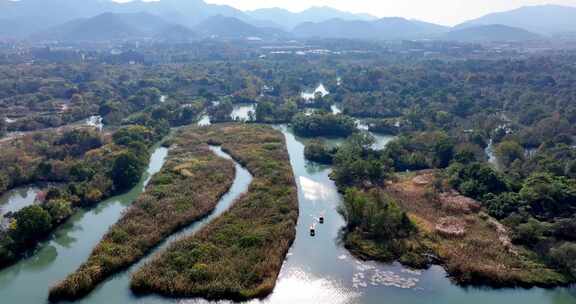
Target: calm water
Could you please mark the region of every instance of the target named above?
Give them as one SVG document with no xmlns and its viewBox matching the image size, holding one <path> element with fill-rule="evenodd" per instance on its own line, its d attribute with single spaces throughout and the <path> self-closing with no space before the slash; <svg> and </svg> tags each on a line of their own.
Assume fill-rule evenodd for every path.
<svg viewBox="0 0 576 304">
<path fill-rule="evenodd" d="M 397 264 L 388 265 L 372 262 L 361 262 L 352 257 L 338 242 L 340 230 L 344 225 L 344 221 L 336 211 L 341 198 L 334 184 L 329 178 L 330 168 L 306 162 L 303 156 L 304 145 L 302 140 L 294 136 L 288 127 L 277 127 L 285 134 L 292 164 L 298 183 L 300 210 L 297 238 L 284 265 L 275 291 L 265 303 L 383 303 L 421 304 L 440 303 L 446 304 L 477 303 L 511 303 L 536 304 L 547 303 L 561 304 L 576 303 L 576 290 L 564 289 L 549 290 L 537 289 L 506 289 L 502 290 L 482 289 L 462 289 L 450 283 L 441 267 L 434 267 L 424 272 L 413 272 Z M 309 227 L 315 223 L 318 214 L 325 214 L 325 225 L 316 225 L 317 233 L 316 237 L 309 237 Z"/>
<path fill-rule="evenodd" d="M 424 272 L 413 272 L 397 264 L 385 265 L 373 262 L 361 262 L 352 257 L 339 243 L 339 235 L 344 222 L 336 210 L 341 198 L 334 184 L 329 178 L 330 168 L 306 162 L 303 155 L 304 140 L 295 136 L 287 126 L 276 126 L 285 136 L 298 188 L 300 214 L 296 239 L 284 264 L 274 293 L 263 301 L 256 300 L 251 303 L 312 303 L 425 304 L 438 303 L 445 304 L 480 303 L 565 304 L 576 304 L 576 290 L 559 288 L 554 290 L 534 289 L 462 289 L 450 283 L 441 267 L 434 267 Z M 83 262 L 109 226 L 116 222 L 122 212 L 142 190 L 144 182 L 124 197 L 116 198 L 100 205 L 98 209 L 79 214 L 57 233 L 53 240 L 43 245 L 36 255 L 0 273 L 0 297 L 2 303 L 44 303 L 50 285 L 63 278 Z M 80 303 L 206 303 L 200 299 L 179 300 L 156 297 L 134 298 L 129 291 L 129 274 L 142 263 L 107 281 Z M 193 225 L 170 240 L 192 233 L 205 223 L 225 210 L 233 200 L 248 187 L 252 177 L 237 164 L 234 186 L 212 215 L 202 223 Z M 149 169 L 149 173 L 157 172 L 167 151 L 159 150 L 152 159 L 155 168 Z M 315 237 L 310 237 L 309 228 L 316 224 L 317 233 Z M 325 215 L 324 225 L 316 223 L 319 215 Z M 214 148 L 215 153 L 226 158 L 218 149 Z"/>
<path fill-rule="evenodd" d="M 315 98 L 318 93 L 323 97 L 329 95 L 330 93 L 322 83 L 321 83 L 312 91 L 303 91 L 301 94 L 301 98 L 305 99 L 306 100 L 311 100 Z"/>
<path fill-rule="evenodd" d="M 248 121 L 250 117 L 251 112 L 254 116 L 255 114 L 256 108 L 256 104 L 249 104 L 245 105 L 239 104 L 235 104 L 233 110 L 231 114 L 231 118 L 234 120 L 244 121 Z"/>
<path fill-rule="evenodd" d="M 94 209 L 77 213 L 53 234 L 52 239 L 42 244 L 34 255 L 10 267 L 0 271 L 0 303 L 18 303 L 27 304 L 46 303 L 49 287 L 77 268 L 88 256 L 93 248 L 112 224 L 116 222 L 127 207 L 143 190 L 151 175 L 159 171 L 168 152 L 165 148 L 157 148 L 153 154 L 148 168 L 140 183 L 131 191 L 103 202 Z"/>
<path fill-rule="evenodd" d="M 14 212 L 18 211 L 23 208 L 32 205 L 35 201 L 36 195 L 39 193 L 40 189 L 33 187 L 25 187 L 12 190 L 5 193 L 0 197 L 0 219 L 6 214 L 10 212 Z"/>
</svg>

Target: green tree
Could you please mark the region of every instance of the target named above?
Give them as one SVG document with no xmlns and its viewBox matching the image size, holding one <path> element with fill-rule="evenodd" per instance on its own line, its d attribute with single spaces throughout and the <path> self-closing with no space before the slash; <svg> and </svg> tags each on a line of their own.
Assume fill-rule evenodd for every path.
<svg viewBox="0 0 576 304">
<path fill-rule="evenodd" d="M 129 189 L 135 186 L 139 181 L 143 172 L 144 168 L 144 164 L 136 155 L 129 151 L 125 151 L 118 156 L 115 160 L 113 165 L 112 174 L 112 179 L 114 183 L 115 189 L 118 191 L 124 191 Z"/>
<path fill-rule="evenodd" d="M 560 215 L 573 213 L 576 206 L 576 182 L 565 177 L 555 176 L 548 173 L 535 173 L 526 179 L 520 191 L 520 196 L 531 208 L 532 212 L 537 214 Z"/>
<path fill-rule="evenodd" d="M 319 140 L 313 140 L 305 146 L 304 154 L 306 159 L 312 161 L 317 162 L 323 164 L 332 164 L 334 156 L 336 149 L 329 149 L 323 141 Z"/>
<path fill-rule="evenodd" d="M 506 217 L 512 213 L 517 211 L 523 204 L 519 194 L 512 192 L 507 192 L 496 195 L 491 193 L 487 194 L 484 198 L 484 205 L 487 209 L 489 214 L 494 217 L 498 219 L 502 219 Z"/>
<path fill-rule="evenodd" d="M 50 214 L 52 221 L 54 225 L 60 223 L 72 215 L 73 210 L 72 209 L 70 202 L 62 199 L 56 199 L 48 201 L 43 208 Z"/>
<path fill-rule="evenodd" d="M 12 232 L 15 239 L 24 242 L 35 240 L 43 236 L 51 230 L 52 226 L 52 219 L 49 213 L 41 207 L 37 205 L 33 205 L 24 208 L 17 212 L 14 217 L 16 221 L 16 226 Z"/>
<path fill-rule="evenodd" d="M 113 134 L 113 139 L 115 144 L 123 146 L 130 146 L 133 142 L 138 142 L 147 144 L 152 142 L 154 138 L 154 135 L 150 129 L 146 127 L 139 125 L 131 125 L 133 126 L 128 126 L 120 129 Z"/>
<path fill-rule="evenodd" d="M 297 135 L 309 137 L 322 136 L 343 137 L 348 136 L 356 132 L 356 124 L 353 118 L 342 115 L 335 115 L 327 113 L 316 113 L 309 115 L 299 114 L 294 117 L 292 121 L 292 127 Z"/>
<path fill-rule="evenodd" d="M 552 259 L 556 265 L 563 269 L 574 277 L 576 277 L 576 243 L 570 243 L 566 242 L 557 247 L 551 249 L 550 254 Z"/>
<path fill-rule="evenodd" d="M 403 238 L 407 237 L 414 232 L 416 228 L 404 211 L 403 213 L 396 203 L 386 195 L 377 191 L 364 192 L 350 187 L 346 192 L 343 200 L 338 210 L 347 222 L 347 226 L 350 231 L 356 230 L 360 232 L 368 238 L 372 239 L 389 241 L 392 239 Z"/>
<path fill-rule="evenodd" d="M 503 166 L 508 167 L 515 161 L 524 159 L 524 149 L 517 142 L 513 141 L 504 141 L 497 146 L 495 151 L 497 156 L 498 160 Z"/>
</svg>

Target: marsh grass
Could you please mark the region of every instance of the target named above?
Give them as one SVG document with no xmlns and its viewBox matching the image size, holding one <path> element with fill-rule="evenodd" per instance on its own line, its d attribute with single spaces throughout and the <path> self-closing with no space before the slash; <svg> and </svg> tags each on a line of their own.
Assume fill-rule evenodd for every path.
<svg viewBox="0 0 576 304">
<path fill-rule="evenodd" d="M 220 158 L 210 151 L 209 146 L 191 131 L 176 134 L 166 163 L 158 174 L 153 177 L 145 192 L 141 194 L 133 205 L 127 210 L 118 223 L 113 226 L 94 249 L 87 261 L 65 279 L 52 288 L 49 296 L 51 300 L 71 300 L 81 298 L 90 292 L 105 279 L 137 262 L 164 239 L 177 230 L 206 215 L 213 210 L 221 197 L 231 186 L 235 175 L 233 162 Z"/>
<path fill-rule="evenodd" d="M 283 261 L 288 250 L 295 237 L 295 227 L 298 216 L 297 192 L 283 135 L 267 126 L 226 124 L 192 131 L 204 142 L 218 144 L 237 161 L 246 167 L 254 177 L 247 193 L 238 198 L 229 210 L 194 235 L 175 242 L 164 252 L 145 265 L 133 275 L 131 285 L 133 291 L 139 293 L 157 293 L 167 296 L 199 296 L 210 299 L 224 299 L 241 300 L 264 297 L 272 292 Z"/>
<path fill-rule="evenodd" d="M 389 184 L 386 190 L 389 195 L 395 198 L 403 210 L 407 212 L 412 220 L 418 227 L 421 241 L 432 250 L 453 280 L 462 285 L 486 285 L 494 287 L 512 287 L 555 286 L 569 283 L 569 278 L 548 267 L 532 253 L 524 248 L 502 241 L 501 234 L 493 224 L 495 220 L 490 218 L 482 212 L 464 212 L 442 207 L 442 203 L 426 194 L 429 190 L 429 185 L 417 184 L 411 176 L 400 177 L 397 182 Z M 445 217 L 452 217 L 460 219 L 465 229 L 465 234 L 457 236 L 445 235 L 437 231 L 436 226 Z M 434 174 L 429 171 L 424 171 L 419 174 Z"/>
</svg>

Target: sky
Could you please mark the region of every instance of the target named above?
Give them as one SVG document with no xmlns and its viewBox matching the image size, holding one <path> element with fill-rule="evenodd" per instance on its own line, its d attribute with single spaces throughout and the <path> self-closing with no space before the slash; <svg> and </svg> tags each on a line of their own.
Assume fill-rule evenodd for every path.
<svg viewBox="0 0 576 304">
<path fill-rule="evenodd" d="M 280 7 L 296 12 L 304 10 L 312 6 L 328 6 L 338 9 L 358 13 L 368 13 L 377 17 L 402 17 L 452 26 L 468 20 L 474 19 L 490 13 L 509 10 L 528 5 L 557 4 L 561 5 L 576 6 L 576 0 L 204 0 L 209 3 L 230 5 L 242 10 L 252 10 L 260 8 Z M 113 0 L 119 2 L 126 2 L 132 0 Z M 142 0 L 146 1 L 159 1 L 157 0 Z"/>
</svg>

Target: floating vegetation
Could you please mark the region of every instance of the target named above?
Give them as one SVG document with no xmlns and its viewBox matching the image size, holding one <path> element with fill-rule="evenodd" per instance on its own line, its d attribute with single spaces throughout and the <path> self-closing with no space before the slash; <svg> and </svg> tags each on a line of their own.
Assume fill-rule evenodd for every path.
<svg viewBox="0 0 576 304">
<path fill-rule="evenodd" d="M 358 261 L 356 261 L 355 268 L 356 271 L 353 276 L 352 281 L 352 285 L 354 289 L 367 288 L 369 285 L 377 287 L 378 286 L 393 287 L 405 289 L 410 289 L 415 288 L 420 280 L 417 276 L 421 275 L 421 272 L 402 269 L 400 273 L 412 275 L 410 276 L 404 276 L 393 271 L 389 270 L 384 270 L 372 265 Z"/>
</svg>

